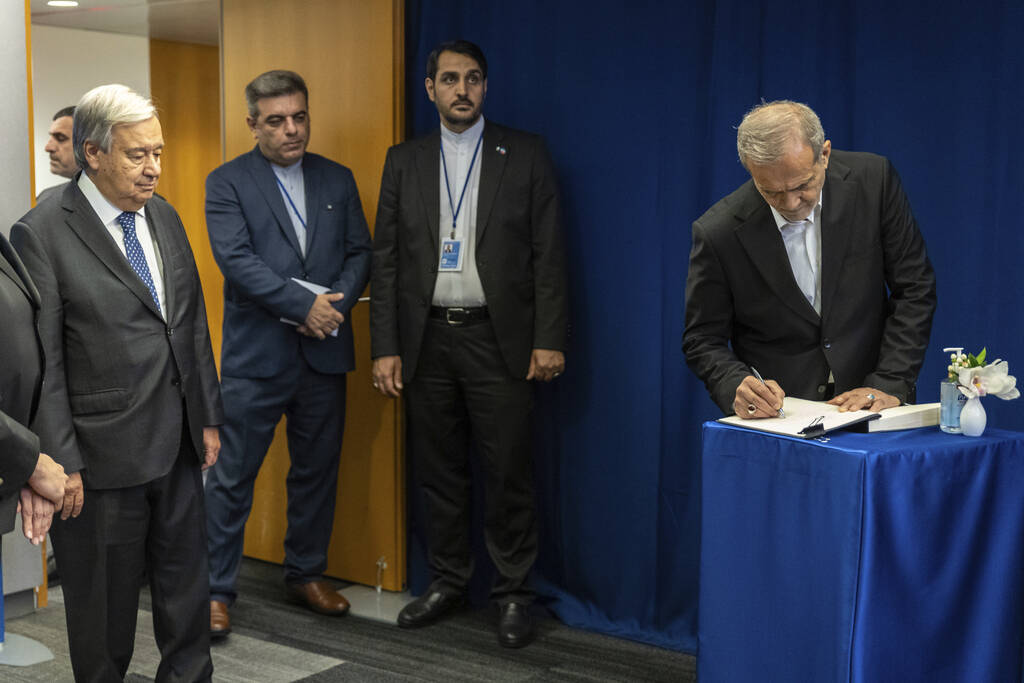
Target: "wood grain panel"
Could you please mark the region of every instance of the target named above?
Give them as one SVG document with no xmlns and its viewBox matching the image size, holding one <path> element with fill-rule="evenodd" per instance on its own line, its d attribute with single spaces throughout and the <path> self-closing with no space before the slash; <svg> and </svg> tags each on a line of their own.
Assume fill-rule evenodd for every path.
<svg viewBox="0 0 1024 683">
<path fill-rule="evenodd" d="M 222 278 L 213 258 L 206 229 L 204 207 L 204 185 L 206 176 L 221 163 L 219 51 L 217 47 L 159 40 L 150 40 L 150 71 L 151 95 L 157 107 L 165 143 L 161 173 L 157 191 L 176 208 L 184 224 L 198 267 L 203 287 L 215 356 L 219 364 L 221 329 L 223 315 Z"/>
<path fill-rule="evenodd" d="M 223 135 L 226 160 L 250 150 L 255 143 L 245 123 L 244 87 L 254 76 L 271 69 L 290 69 L 302 74 L 308 85 L 311 132 L 310 150 L 350 167 L 354 173 L 364 209 L 372 227 L 385 152 L 401 132 L 402 0 L 222 0 Z M 384 557 L 387 565 L 379 577 L 384 588 L 401 591 L 405 582 L 404 484 L 400 444 L 399 404 L 381 397 L 371 387 L 367 305 L 359 303 L 353 311 L 357 367 L 348 377 L 347 417 L 333 537 L 329 551 L 328 575 L 369 585 L 378 583 L 377 561 Z M 257 482 L 255 503 L 246 530 L 246 555 L 276 562 L 283 561 L 286 495 L 284 485 L 289 463 L 281 424 Z"/>
</svg>

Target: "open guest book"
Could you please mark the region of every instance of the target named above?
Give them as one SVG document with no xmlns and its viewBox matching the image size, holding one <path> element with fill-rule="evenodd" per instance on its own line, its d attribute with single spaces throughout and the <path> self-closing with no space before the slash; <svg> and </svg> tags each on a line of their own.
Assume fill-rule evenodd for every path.
<svg viewBox="0 0 1024 683">
<path fill-rule="evenodd" d="M 837 430 L 872 432 L 899 430 L 938 425 L 940 403 L 897 406 L 875 413 L 866 410 L 839 412 L 838 407 L 827 403 L 790 397 L 785 397 L 783 407 L 786 417 L 759 419 L 743 419 L 735 415 L 721 418 L 719 422 L 754 430 L 768 432 L 801 438 L 815 438 Z"/>
</svg>

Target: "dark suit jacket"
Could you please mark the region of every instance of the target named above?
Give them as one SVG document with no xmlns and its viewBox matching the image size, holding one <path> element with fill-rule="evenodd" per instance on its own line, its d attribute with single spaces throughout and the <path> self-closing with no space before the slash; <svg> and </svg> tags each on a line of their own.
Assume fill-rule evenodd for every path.
<svg viewBox="0 0 1024 683">
<path fill-rule="evenodd" d="M 48 201 L 29 212 L 12 228 L 12 240 L 39 289 L 42 303 L 39 326 L 46 356 L 46 382 L 34 426 L 44 450 L 70 473 L 81 470 L 86 488 L 103 489 L 126 487 L 148 482 L 168 472 L 178 455 L 186 415 L 193 446 L 200 462 L 203 456 L 202 427 L 221 424 L 222 408 L 199 277 L 185 231 L 175 210 L 165 201 L 155 197 L 146 204 L 146 218 L 160 253 L 165 290 L 165 323 L 150 295 L 74 181 L 70 184 L 59 201 Z"/>
<path fill-rule="evenodd" d="M 44 188 L 37 197 L 37 206 L 45 201 L 56 198 L 59 200 L 70 181 L 54 186 Z"/>
<path fill-rule="evenodd" d="M 507 128 L 486 120 L 480 156 L 481 165 L 477 213 L 476 264 L 501 352 L 513 376 L 526 377 L 533 348 L 565 351 L 567 334 L 567 293 L 559 200 L 554 173 L 544 142 L 539 136 Z M 435 285 L 440 254 L 439 237 L 440 203 L 440 130 L 422 138 L 392 147 L 386 155 L 375 227 L 371 317 L 372 356 L 401 355 L 404 382 L 413 378 Z"/>
<path fill-rule="evenodd" d="M 0 363 L 0 534 L 10 531 L 13 527 L 20 490 L 34 471 L 40 453 L 39 438 L 27 428 L 36 410 L 42 378 L 42 350 L 34 323 L 39 307 L 39 295 L 22 263 L 5 237 L 0 233 L 0 335 L 0 351 L 3 359 Z"/>
<path fill-rule="evenodd" d="M 754 365 L 764 377 L 776 379 L 788 395 L 820 401 L 830 370 L 834 374 L 836 394 L 861 386 L 876 387 L 905 401 L 911 399 L 929 338 L 936 299 L 934 274 L 921 236 L 895 169 L 887 159 L 876 155 L 833 150 L 823 190 L 821 253 L 821 317 L 809 304 L 796 283 L 779 231 L 769 208 L 750 181 L 714 205 L 693 224 L 693 240 L 686 291 L 686 323 L 682 346 L 689 366 L 706 385 L 713 399 L 725 413 L 732 413 L 736 388 Z"/>
<path fill-rule="evenodd" d="M 329 374 L 346 373 L 355 367 L 350 313 L 367 283 L 371 258 L 371 240 L 354 179 L 349 169 L 316 154 L 305 153 L 302 164 L 306 200 L 307 248 L 303 258 L 290 216 L 271 166 L 257 147 L 214 170 L 206 180 L 206 218 L 213 254 L 226 280 L 221 372 L 232 377 L 269 377 L 294 364 L 300 353 L 316 371 Z M 314 282 L 346 296 L 334 305 L 346 318 L 337 336 L 320 341 L 298 333 L 294 326 L 279 322 L 282 317 L 298 322 L 304 321 L 316 295 L 294 282 L 292 278 Z"/>
</svg>

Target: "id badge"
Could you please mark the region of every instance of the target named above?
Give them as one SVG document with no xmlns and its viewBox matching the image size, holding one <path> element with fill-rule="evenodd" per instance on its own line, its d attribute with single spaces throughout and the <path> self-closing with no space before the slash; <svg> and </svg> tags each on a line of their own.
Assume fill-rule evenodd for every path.
<svg viewBox="0 0 1024 683">
<path fill-rule="evenodd" d="M 442 240 L 439 270 L 446 272 L 461 272 L 463 265 L 462 250 L 462 239 L 447 239 Z"/>
</svg>

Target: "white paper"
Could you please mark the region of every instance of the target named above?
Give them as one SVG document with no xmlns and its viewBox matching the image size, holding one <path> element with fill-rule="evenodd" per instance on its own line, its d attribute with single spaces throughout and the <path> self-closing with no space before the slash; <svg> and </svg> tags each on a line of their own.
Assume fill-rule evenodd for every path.
<svg viewBox="0 0 1024 683">
<path fill-rule="evenodd" d="M 825 433 L 867 421 L 867 430 L 872 432 L 914 428 L 938 424 L 938 403 L 907 405 L 885 409 L 878 414 L 863 410 L 840 413 L 837 406 L 822 402 L 805 400 L 792 397 L 785 397 L 783 406 L 786 418 L 746 419 L 735 416 L 721 417 L 720 422 L 750 429 L 792 436 L 802 437 L 801 431 L 818 418 L 823 418 L 819 421 Z"/>
<path fill-rule="evenodd" d="M 317 295 L 329 292 L 328 287 L 293 277 L 291 280 Z M 301 323 L 282 317 L 280 321 L 290 325 L 297 326 Z M 330 336 L 337 337 L 338 335 L 338 327 L 330 333 Z"/>
</svg>

